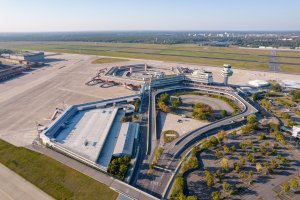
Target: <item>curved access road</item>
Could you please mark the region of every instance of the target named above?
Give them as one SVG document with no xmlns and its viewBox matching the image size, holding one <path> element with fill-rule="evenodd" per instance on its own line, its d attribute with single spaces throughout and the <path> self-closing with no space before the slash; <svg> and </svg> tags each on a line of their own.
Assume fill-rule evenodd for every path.
<svg viewBox="0 0 300 200">
<path fill-rule="evenodd" d="M 226 87 L 202 86 L 197 86 L 192 87 L 188 85 L 182 86 L 182 85 L 163 89 L 159 89 L 152 92 L 152 102 L 157 95 L 164 92 L 168 92 L 176 90 L 198 90 L 204 92 L 211 93 L 215 93 L 223 95 L 229 96 L 237 102 L 242 108 L 242 112 L 236 115 L 221 119 L 198 129 L 190 132 L 178 138 L 172 142 L 164 146 L 164 151 L 158 162 L 158 166 L 159 166 L 161 170 L 155 170 L 155 174 L 152 178 L 148 180 L 150 183 L 146 180 L 142 181 L 148 186 L 148 192 L 157 197 L 162 198 L 167 198 L 171 188 L 174 178 L 177 173 L 181 163 L 181 156 L 184 155 L 191 150 L 194 144 L 195 144 L 207 136 L 215 133 L 224 128 L 224 126 L 232 124 L 248 116 L 249 115 L 254 114 L 258 111 L 254 107 L 237 94 L 230 88 Z"/>
</svg>

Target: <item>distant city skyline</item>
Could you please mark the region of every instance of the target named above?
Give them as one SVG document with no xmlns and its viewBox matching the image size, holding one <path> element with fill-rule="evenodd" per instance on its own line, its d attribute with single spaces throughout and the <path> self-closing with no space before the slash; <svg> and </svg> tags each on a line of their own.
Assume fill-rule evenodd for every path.
<svg viewBox="0 0 300 200">
<path fill-rule="evenodd" d="M 18 0 L 0 0 L 1 9 L 0 16 L 0 32 L 53 32 L 76 31 L 154 31 L 206 31 L 204 30 L 214 31 L 300 31 L 300 1 L 296 0 L 259 0 L 230 0 L 226 1 L 220 0 L 212 0 L 208 1 L 196 0 L 189 0 L 185 1 L 175 0 L 163 0 L 165 1 L 153 0 L 149 1 L 143 0 L 116 0 L 112 1 L 98 0 L 88 0 L 84 1 L 76 0 L 70 2 L 55 0 L 50 1 Z"/>
</svg>

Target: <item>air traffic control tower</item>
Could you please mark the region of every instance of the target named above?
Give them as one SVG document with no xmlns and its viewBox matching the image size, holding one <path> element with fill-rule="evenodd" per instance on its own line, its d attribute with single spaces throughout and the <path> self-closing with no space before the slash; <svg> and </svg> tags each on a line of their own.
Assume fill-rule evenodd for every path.
<svg viewBox="0 0 300 200">
<path fill-rule="evenodd" d="M 224 64 L 223 67 L 222 71 L 221 69 L 222 75 L 224 78 L 224 85 L 227 85 L 228 83 L 228 78 L 233 75 L 233 71 L 231 69 L 231 65 L 227 64 Z"/>
</svg>

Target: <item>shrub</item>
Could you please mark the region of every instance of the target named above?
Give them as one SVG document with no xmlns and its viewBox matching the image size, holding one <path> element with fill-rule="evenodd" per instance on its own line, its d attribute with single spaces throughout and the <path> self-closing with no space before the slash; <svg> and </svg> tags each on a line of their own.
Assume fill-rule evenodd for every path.
<svg viewBox="0 0 300 200">
<path fill-rule="evenodd" d="M 283 183 L 281 186 L 282 190 L 285 192 L 289 192 L 290 191 L 290 187 L 288 183 Z"/>
<path fill-rule="evenodd" d="M 178 99 L 173 99 L 171 102 L 171 107 L 174 109 L 178 109 L 181 103 L 182 102 Z"/>
<path fill-rule="evenodd" d="M 196 103 L 194 107 L 194 109 L 192 115 L 195 118 L 201 120 L 207 120 L 212 117 L 213 111 L 213 109 L 209 106 L 205 104 L 200 103 Z"/>
<path fill-rule="evenodd" d="M 122 156 L 124 157 L 113 157 L 112 160 L 109 165 L 107 171 L 112 174 L 123 180 L 128 169 L 128 167 L 130 163 L 130 158 L 126 156 Z"/>
<path fill-rule="evenodd" d="M 223 182 L 222 186 L 223 190 L 227 192 L 231 189 L 231 185 L 229 183 L 225 182 Z"/>
<path fill-rule="evenodd" d="M 256 163 L 256 168 L 257 172 L 261 172 L 263 168 L 261 164 L 260 163 Z"/>
<path fill-rule="evenodd" d="M 175 198 L 179 196 L 183 195 L 183 193 L 185 186 L 185 182 L 183 177 L 182 174 L 178 174 L 176 178 L 175 179 L 174 186 L 173 184 L 172 190 L 171 197 Z"/>
<path fill-rule="evenodd" d="M 225 153 L 229 153 L 230 152 L 230 148 L 228 146 L 224 145 L 223 148 L 223 149 Z"/>
<path fill-rule="evenodd" d="M 234 151 L 232 152 L 236 151 L 236 146 L 234 145 L 232 145 L 230 149 L 232 150 L 230 151 Z"/>
<path fill-rule="evenodd" d="M 221 110 L 220 112 L 220 116 L 223 118 L 227 116 L 228 116 L 228 114 L 226 110 Z"/>
<path fill-rule="evenodd" d="M 165 143 L 172 142 L 174 140 L 179 137 L 179 133 L 173 130 L 166 130 L 163 132 L 164 142 Z"/>
<path fill-rule="evenodd" d="M 292 178 L 291 180 L 290 178 L 290 184 L 293 188 L 297 188 L 299 185 L 298 181 L 296 179 Z"/>
<path fill-rule="evenodd" d="M 221 200 L 221 196 L 220 192 L 216 191 L 212 192 L 212 193 L 211 197 L 212 195 L 212 200 Z"/>
<path fill-rule="evenodd" d="M 248 123 L 254 124 L 253 123 L 257 122 L 257 119 L 255 115 L 249 115 L 247 118 Z"/>
<path fill-rule="evenodd" d="M 213 186 L 214 184 L 214 178 L 210 171 L 206 170 L 204 172 L 206 181 L 207 183 L 207 185 L 209 188 Z"/>
<path fill-rule="evenodd" d="M 229 160 L 226 158 L 222 158 L 220 162 L 221 167 L 227 171 L 229 170 Z"/>
<path fill-rule="evenodd" d="M 267 138 L 265 134 L 260 134 L 259 136 L 259 140 L 265 140 Z"/>
</svg>

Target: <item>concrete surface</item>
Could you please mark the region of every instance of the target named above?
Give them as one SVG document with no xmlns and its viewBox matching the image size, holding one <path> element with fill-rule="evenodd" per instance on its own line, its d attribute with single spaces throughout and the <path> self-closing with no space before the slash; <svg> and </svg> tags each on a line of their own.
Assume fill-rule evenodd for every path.
<svg viewBox="0 0 300 200">
<path fill-rule="evenodd" d="M 0 164 L 0 199 L 7 200 L 53 200 L 53 198 L 20 176 L 6 167 L 4 165 Z"/>
<path fill-rule="evenodd" d="M 170 113 L 166 113 L 160 112 L 159 116 L 158 114 L 159 120 L 158 118 L 158 123 L 162 123 L 161 128 L 162 126 L 162 132 L 166 130 L 174 130 L 178 132 L 180 136 L 181 136 L 191 131 L 201 127 L 207 124 L 209 124 L 209 122 L 197 120 L 190 118 L 182 118 L 181 116 Z M 178 120 L 182 120 L 179 124 Z"/>
<path fill-rule="evenodd" d="M 102 88 L 95 86 L 86 86 L 85 83 L 93 77 L 97 73 L 99 69 L 115 65 L 109 64 L 95 65 L 90 63 L 97 57 L 85 55 L 64 54 L 52 56 L 56 61 L 48 63 L 49 65 L 28 73 L 29 74 L 0 83 L 0 138 L 5 140 L 17 146 L 29 146 L 37 135 L 36 126 L 36 122 L 48 127 L 51 122 L 50 118 L 57 107 L 61 108 L 65 108 L 69 105 L 87 102 L 133 94 L 134 92 L 119 86 L 112 87 L 108 89 Z"/>
</svg>

